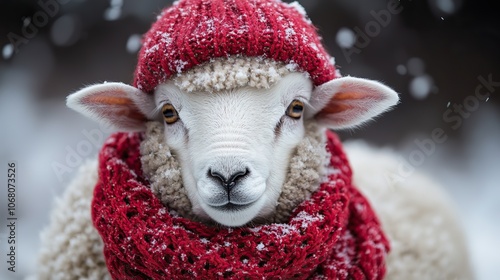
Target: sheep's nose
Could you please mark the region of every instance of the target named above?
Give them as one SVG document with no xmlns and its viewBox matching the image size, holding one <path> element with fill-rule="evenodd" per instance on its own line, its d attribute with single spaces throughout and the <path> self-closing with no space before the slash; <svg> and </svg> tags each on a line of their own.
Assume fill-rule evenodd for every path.
<svg viewBox="0 0 500 280">
<path fill-rule="evenodd" d="M 234 186 L 235 186 L 237 182 L 241 180 L 248 175 L 249 171 L 247 167 L 245 170 L 241 170 L 234 173 L 228 176 L 224 176 L 222 173 L 209 169 L 208 174 L 208 175 L 216 180 L 221 183 L 221 184 L 228 193 Z"/>
</svg>

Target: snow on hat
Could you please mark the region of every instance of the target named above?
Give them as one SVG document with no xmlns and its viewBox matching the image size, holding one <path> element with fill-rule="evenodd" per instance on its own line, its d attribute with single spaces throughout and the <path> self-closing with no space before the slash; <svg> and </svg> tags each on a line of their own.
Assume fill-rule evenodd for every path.
<svg viewBox="0 0 500 280">
<path fill-rule="evenodd" d="M 325 50 L 315 29 L 302 8 L 298 3 L 287 4 L 277 0 L 254 0 L 250 1 L 232 0 L 179 0 L 162 12 L 144 37 L 134 78 L 134 86 L 146 92 L 152 92 L 158 84 L 173 78 L 178 86 L 188 91 L 203 90 L 214 91 L 247 85 L 258 87 L 268 87 L 285 73 L 297 71 L 306 72 L 316 86 L 331 80 L 339 76 L 335 69 L 334 60 Z"/>
</svg>

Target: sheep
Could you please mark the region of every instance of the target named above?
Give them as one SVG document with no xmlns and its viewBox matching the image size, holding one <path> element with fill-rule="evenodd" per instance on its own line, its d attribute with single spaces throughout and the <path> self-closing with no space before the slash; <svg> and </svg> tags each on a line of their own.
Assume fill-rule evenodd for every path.
<svg viewBox="0 0 500 280">
<path fill-rule="evenodd" d="M 107 241 L 116 236 L 99 234 L 94 228 L 102 229 L 107 226 L 103 211 L 112 212 L 119 209 L 108 209 L 100 201 L 106 176 L 125 177 L 141 194 L 139 200 L 151 194 L 172 212 L 167 214 L 162 206 L 153 217 L 169 215 L 192 221 L 198 226 L 205 225 L 223 229 L 225 233 L 242 232 L 249 235 L 265 227 L 279 229 L 283 235 L 305 231 L 314 222 L 325 219 L 322 215 L 310 216 L 297 211 L 336 185 L 327 181 L 340 176 L 350 183 L 350 167 L 344 164 L 341 168 L 333 168 L 331 163 L 346 160 L 342 155 L 326 151 L 339 141 L 326 130 L 354 128 L 367 122 L 396 105 L 398 94 L 380 82 L 347 76 L 342 77 L 334 69 L 334 63 L 322 48 L 313 28 L 297 6 L 273 1 L 260 0 L 244 5 L 259 5 L 269 13 L 278 10 L 294 24 L 284 30 L 286 37 L 301 36 L 302 41 L 292 40 L 294 44 L 301 44 L 307 57 L 314 57 L 316 65 L 293 52 L 289 59 L 278 59 L 275 48 L 267 48 L 269 54 L 258 56 L 242 53 L 229 53 L 224 57 L 207 56 L 203 62 L 203 50 L 191 61 L 179 60 L 175 49 L 166 48 L 174 41 L 172 33 L 159 31 L 179 8 L 181 16 L 190 16 L 197 13 L 185 11 L 198 1 L 177 1 L 173 8 L 163 13 L 148 35 L 141 53 L 134 86 L 112 82 L 89 86 L 70 95 L 66 101 L 69 107 L 96 121 L 114 126 L 123 131 L 143 132 L 141 137 L 136 134 L 112 136 L 105 144 L 98 163 L 94 160 L 85 164 L 54 210 L 50 226 L 43 232 L 39 279 L 110 279 L 109 273 L 119 265 L 109 252 Z M 364 194 L 379 218 L 383 229 L 392 247 L 386 260 L 386 279 L 471 279 L 466 250 L 460 228 L 448 200 L 433 182 L 418 174 L 404 182 L 386 182 L 381 175 L 396 171 L 397 163 L 393 154 L 354 143 L 348 149 L 354 172 L 354 196 L 364 201 L 359 191 Z M 139 183 L 144 179 L 136 172 L 116 175 L 105 159 L 121 139 L 140 142 L 139 159 L 140 171 L 149 185 L 146 191 Z M 362 252 L 376 255 L 372 262 L 383 262 L 386 249 L 383 235 L 369 230 L 370 239 L 363 244 L 377 252 Z M 316 277 L 324 276 L 335 270 L 346 278 L 348 268 L 323 267 Z M 359 214 L 372 213 L 368 203 L 355 204 L 351 210 Z M 379 279 L 385 274 L 382 267 L 366 278 Z M 341 266 L 352 261 L 348 252 L 341 254 Z M 299 230 L 288 225 L 287 221 L 300 221 Z M 374 231 L 379 222 L 374 217 L 369 223 Z M 348 233 L 340 238 L 348 243 L 354 237 Z M 118 158 L 113 164 L 123 167 L 128 164 Z M 131 204 L 137 202 L 125 197 L 120 203 Z M 227 34 L 244 41 L 237 31 Z M 190 44 L 201 44 L 205 41 L 197 37 Z M 197 262 L 193 258 L 181 257 L 187 263 Z M 239 265 L 247 264 L 249 259 L 241 257 Z M 255 250 L 261 251 L 265 246 L 260 242 Z M 284 40 L 281 50 L 291 47 Z M 143 203 L 148 210 L 157 207 Z M 154 264 L 135 263 L 140 267 Z M 134 275 L 140 270 L 134 270 L 126 275 Z M 176 59 L 160 61 L 171 56 Z M 224 3 L 213 0 L 213 5 Z M 208 244 L 202 237 L 201 243 Z"/>
<path fill-rule="evenodd" d="M 380 151 L 355 143 L 347 146 L 355 176 L 355 182 L 373 205 L 391 242 L 392 249 L 387 262 L 387 279 L 471 279 L 461 231 L 448 200 L 434 183 L 421 175 L 415 175 L 406 182 L 389 185 L 383 176 L 397 171 L 397 157 L 386 151 Z M 332 123 L 331 119 L 306 120 L 289 124 L 280 131 L 283 151 L 277 151 L 277 163 L 265 166 L 281 177 L 275 187 L 279 189 L 284 185 L 285 175 L 294 150 L 299 146 L 307 153 L 318 154 L 308 182 L 314 182 L 311 189 L 294 196 L 296 200 L 278 210 L 276 203 L 285 192 L 274 191 L 279 194 L 272 200 L 265 201 L 261 209 L 239 213 L 215 212 L 203 212 L 203 201 L 197 200 L 197 187 L 189 186 L 190 180 L 183 179 L 191 174 L 209 178 L 206 168 L 182 170 L 194 160 L 183 158 L 191 154 L 197 155 L 204 153 L 205 147 L 225 142 L 220 138 L 210 139 L 210 135 L 201 135 L 203 145 L 187 147 L 182 130 L 158 121 L 158 116 L 150 115 L 151 122 L 144 123 L 136 122 L 137 127 L 130 127 L 131 121 L 117 119 L 121 117 L 140 116 L 140 111 L 129 114 L 109 116 L 105 121 L 116 125 L 127 124 L 126 129 L 138 130 L 147 128 L 147 137 L 141 147 L 143 167 L 152 180 L 152 190 L 163 202 L 187 217 L 197 218 L 206 223 L 210 219 L 226 226 L 239 226 L 260 218 L 267 222 L 283 222 L 291 211 L 317 188 L 317 183 L 327 170 L 321 170 L 321 162 L 325 160 L 325 155 L 320 153 L 324 140 L 317 136 L 318 131 L 324 132 L 324 128 L 318 128 L 320 122 Z M 238 89 L 226 95 L 186 94 L 171 82 L 160 85 L 154 96 L 138 95 L 137 89 L 123 84 L 107 83 L 86 88 L 69 97 L 68 105 L 94 118 L 103 118 L 84 105 L 105 111 L 106 107 L 98 104 L 82 104 L 83 100 L 94 100 L 98 102 L 109 102 L 108 98 L 115 94 L 129 110 L 140 110 L 159 114 L 158 107 L 164 107 L 165 92 L 171 94 L 168 100 L 177 100 L 184 111 L 178 115 L 188 129 L 202 134 L 210 124 L 202 122 L 203 118 L 213 123 L 228 121 L 220 125 L 229 131 L 231 123 L 238 127 L 246 119 L 246 129 L 253 134 L 268 134 L 267 142 L 273 142 L 276 135 L 274 125 L 266 124 L 269 119 L 280 119 L 288 104 L 280 105 L 284 100 L 295 100 L 297 94 L 309 99 L 313 90 L 310 80 L 301 73 L 288 73 L 272 88 L 255 93 L 253 88 Z M 102 254 L 97 253 L 102 249 L 102 242 L 92 225 L 89 208 L 93 189 L 97 181 L 95 160 L 83 166 L 79 175 L 72 184 L 54 212 L 51 227 L 45 231 L 41 256 L 40 274 L 42 279 L 97 278 L 107 278 L 105 263 Z M 371 89 L 369 99 L 374 100 L 373 94 L 380 94 L 379 100 L 387 106 L 372 104 L 371 108 L 362 100 L 355 100 L 366 107 L 359 107 L 360 112 L 351 112 L 351 116 L 366 120 L 366 114 L 372 116 L 394 104 L 397 96 L 392 90 L 378 83 L 357 78 L 346 77 L 333 80 L 329 91 L 320 88 L 324 93 L 331 92 Z M 165 173 L 164 167 L 175 171 L 169 180 L 178 183 L 178 187 L 168 191 L 162 187 L 160 175 Z M 281 108 L 262 117 L 264 104 Z M 178 163 L 172 158 L 154 157 L 158 154 L 170 154 L 174 151 L 178 156 Z M 251 148 L 263 148 L 265 139 L 260 138 Z M 214 157 L 221 156 L 220 165 L 226 161 L 223 147 Z M 360 125 L 350 117 L 350 124 L 336 123 L 330 124 L 337 126 Z M 314 100 L 307 100 L 309 108 L 318 108 Z M 233 113 L 242 111 L 254 113 L 235 117 Z M 273 146 L 269 145 L 267 153 L 272 154 Z M 197 119 L 189 123 L 189 118 L 197 115 Z M 239 139 L 252 139 L 238 135 Z M 200 148 L 189 153 L 183 151 Z M 212 138 L 221 135 L 214 132 Z M 272 211 L 280 212 L 272 217 Z M 209 103 L 211 108 L 202 108 Z M 219 117 L 213 112 L 221 112 Z M 190 112 L 188 106 L 194 106 Z M 254 168 L 247 163 L 247 168 Z M 348 102 L 342 99 L 338 102 Z"/>
<path fill-rule="evenodd" d="M 160 120 L 160 111 L 174 115 L 177 121 L 170 123 L 168 119 L 164 120 L 165 144 L 178 154 L 184 188 L 189 199 L 194 216 L 215 221 L 226 226 L 243 226 L 257 217 L 266 217 L 273 211 L 284 181 L 291 153 L 305 135 L 305 127 L 302 109 L 319 124 L 324 123 L 331 128 L 355 126 L 389 108 L 397 102 L 397 94 L 386 86 L 372 81 L 350 77 L 339 78 L 314 90 L 318 99 L 311 99 L 313 92 L 311 81 L 302 73 L 289 73 L 277 82 L 276 86 L 266 90 L 247 87 L 220 94 L 191 94 L 182 90 L 171 81 L 158 86 L 154 96 L 148 96 L 128 85 L 116 83 L 107 83 L 86 88 L 68 97 L 68 106 L 96 120 L 117 126 L 127 124 L 120 129 L 141 130 L 144 126 L 141 119 Z M 241 182 L 234 197 L 228 202 L 228 188 L 220 186 L 221 177 L 228 178 L 239 172 L 243 173 L 236 181 Z M 322 95 L 333 95 L 331 102 L 336 102 L 335 106 L 353 106 L 351 111 L 329 113 L 331 103 L 325 104 Z M 251 205 L 238 211 L 226 211 L 217 207 L 233 203 L 242 206 Z M 123 102 L 127 107 L 110 116 L 108 107 L 119 105 Z M 300 106 L 299 117 L 288 115 L 293 113 L 293 106 Z M 365 97 L 350 97 L 353 91 Z M 328 104 L 327 110 L 321 110 Z M 117 119 L 122 116 L 128 119 Z M 133 121 L 130 117 L 139 118 Z"/>
</svg>

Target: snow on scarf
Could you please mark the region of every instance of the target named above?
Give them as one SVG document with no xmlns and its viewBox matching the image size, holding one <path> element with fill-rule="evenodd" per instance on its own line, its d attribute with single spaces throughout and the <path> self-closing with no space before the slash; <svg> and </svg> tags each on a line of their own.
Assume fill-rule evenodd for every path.
<svg viewBox="0 0 500 280">
<path fill-rule="evenodd" d="M 92 220 L 104 242 L 104 253 L 109 272 L 114 279 L 312 279 L 382 279 L 385 273 L 385 260 L 389 246 L 374 212 L 367 201 L 351 183 L 351 171 L 339 140 L 333 132 L 327 132 L 327 149 L 331 154 L 330 164 L 335 170 L 311 197 L 296 208 L 286 224 L 273 224 L 235 228 L 213 227 L 172 214 L 151 191 L 142 173 L 139 147 L 143 135 L 135 133 L 118 133 L 111 136 L 106 142 L 99 156 L 99 181 L 96 187 L 92 204 Z"/>
</svg>

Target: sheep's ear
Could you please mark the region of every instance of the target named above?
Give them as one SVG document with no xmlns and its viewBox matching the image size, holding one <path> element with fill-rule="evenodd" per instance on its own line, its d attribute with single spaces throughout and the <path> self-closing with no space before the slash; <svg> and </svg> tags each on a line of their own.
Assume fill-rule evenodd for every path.
<svg viewBox="0 0 500 280">
<path fill-rule="evenodd" d="M 72 109 L 92 119 L 104 124 L 113 126 L 120 130 L 133 131 L 140 131 L 145 129 L 144 124 L 153 113 L 155 108 L 154 99 L 153 95 L 149 95 L 134 87 L 121 83 L 103 83 L 84 88 L 72 94 L 67 97 L 67 106 Z"/>
<path fill-rule="evenodd" d="M 307 117 L 315 118 L 318 123 L 332 129 L 339 129 L 355 127 L 390 109 L 392 106 L 396 105 L 399 99 L 398 94 L 390 88 L 378 82 L 365 79 L 350 77 L 342 77 L 330 81 L 315 88 L 310 101 L 309 100 L 310 110 L 307 114 Z"/>
</svg>

